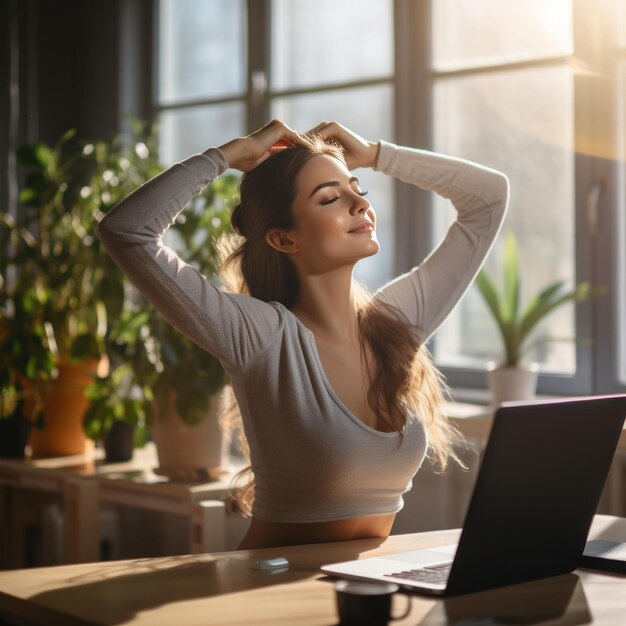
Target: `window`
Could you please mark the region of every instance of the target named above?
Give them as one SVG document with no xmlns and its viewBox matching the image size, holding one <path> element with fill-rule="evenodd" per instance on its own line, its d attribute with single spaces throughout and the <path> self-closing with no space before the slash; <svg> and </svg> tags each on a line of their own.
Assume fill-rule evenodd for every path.
<svg viewBox="0 0 626 626">
<path fill-rule="evenodd" d="M 160 126 L 160 156 L 165 163 L 173 163 L 212 145 L 219 145 L 234 137 L 245 133 L 246 127 L 245 101 L 246 97 L 246 13 L 244 0 L 160 0 L 158 16 L 158 70 L 156 102 Z"/>
<path fill-rule="evenodd" d="M 161 0 L 159 4 L 158 48 L 159 52 L 157 103 L 161 125 L 161 154 L 164 161 L 170 163 L 253 130 L 275 116 L 296 129 L 307 130 L 325 119 L 340 121 L 365 137 L 393 140 L 393 0 L 317 0 L 313 2 L 278 0 L 249 2 L 224 0 Z M 358 265 L 356 275 L 372 289 L 391 279 L 395 270 L 394 245 L 394 183 L 382 174 L 367 170 L 358 174 L 378 214 L 381 254 Z"/>
<path fill-rule="evenodd" d="M 573 53 L 571 3 L 567 0 L 547 2 L 543 0 L 522 3 L 491 0 L 472 1 L 446 0 L 432 3 L 433 57 L 433 146 L 435 150 L 468 158 L 506 172 L 511 184 L 512 195 L 505 228 L 513 230 L 518 238 L 523 266 L 525 296 L 558 279 L 575 282 L 574 223 L 574 74 L 566 59 Z M 461 304 L 441 329 L 436 344 L 436 356 L 441 365 L 484 367 L 487 360 L 498 360 L 500 350 L 492 323 L 476 290 L 471 289 Z M 576 370 L 575 345 L 568 342 L 542 343 L 542 351 L 529 356 L 556 372 L 570 374 Z M 548 321 L 547 334 L 569 337 L 575 336 L 574 310 L 571 306 L 556 313 Z M 446 215 L 442 201 L 435 201 L 435 236 L 442 236 L 452 216 Z M 488 267 L 497 274 L 501 259 L 497 245 L 488 259 Z"/>
<path fill-rule="evenodd" d="M 516 232 L 523 262 L 523 291 L 528 295 L 557 279 L 573 283 L 585 281 L 608 287 L 608 294 L 582 304 L 564 306 L 544 322 L 537 335 L 567 339 L 542 344 L 528 357 L 541 363 L 540 393 L 610 392 L 626 386 L 626 0 L 606 0 L 598 5 L 581 0 L 317 0 L 160 0 L 158 4 L 158 66 L 155 108 L 162 126 L 161 155 L 167 163 L 253 130 L 275 116 L 302 131 L 325 119 L 337 119 L 369 139 L 381 138 L 475 160 L 506 172 L 511 181 L 512 197 L 505 228 Z M 378 214 L 381 254 L 357 266 L 357 277 L 373 288 L 423 260 L 443 235 L 454 214 L 444 201 L 372 171 L 358 173 Z M 474 287 L 432 340 L 433 354 L 453 387 L 484 387 L 484 364 L 499 357 L 499 337 Z M 497 241 L 487 267 L 497 275 L 501 251 Z"/>
<path fill-rule="evenodd" d="M 601 160 L 615 157 L 615 146 L 605 145 L 605 154 L 598 154 L 597 132 L 607 105 L 623 113 L 625 108 L 598 86 L 600 75 L 613 72 L 615 43 L 610 24 L 619 24 L 618 9 L 623 11 L 624 1 L 604 3 L 602 11 L 592 11 L 588 3 L 571 0 L 531 0 L 521 3 L 514 0 L 433 0 L 421 3 L 418 18 L 429 23 L 428 44 L 417 51 L 417 75 L 423 76 L 423 87 L 414 97 L 423 101 L 416 108 L 429 112 L 418 122 L 428 127 L 420 133 L 434 150 L 478 161 L 507 173 L 511 183 L 511 202 L 504 228 L 515 231 L 523 264 L 523 298 L 558 279 L 572 284 L 584 280 L 610 287 L 611 292 L 593 302 L 564 306 L 545 321 L 535 336 L 563 339 L 539 344 L 527 357 L 540 363 L 542 374 L 540 390 L 551 393 L 590 392 L 599 385 L 597 377 L 616 352 L 624 355 L 624 322 L 620 321 L 621 350 L 616 350 L 615 322 L 603 328 L 599 323 L 619 297 L 622 307 L 616 318 L 624 320 L 624 258 L 620 261 L 621 280 L 602 258 L 605 250 L 624 250 L 607 240 L 609 234 L 592 224 L 590 210 L 611 211 L 606 185 L 623 190 L 613 175 L 602 170 Z M 436 335 L 433 344 L 434 356 L 454 386 L 479 386 L 484 384 L 483 373 L 487 361 L 500 359 L 501 349 L 496 329 L 475 287 L 471 290 Z M 431 245 L 442 238 L 454 212 L 435 194 L 429 199 Z M 498 276 L 501 250 L 497 241 L 486 267 Z M 623 222 L 624 197 L 616 214 Z M 599 349 L 613 339 L 609 354 Z M 598 38 L 598 30 L 608 28 L 607 34 Z M 625 358 L 619 357 L 622 379 Z M 575 337 L 587 339 L 577 343 L 568 339 Z M 600 206 L 589 207 L 597 197 Z"/>
</svg>

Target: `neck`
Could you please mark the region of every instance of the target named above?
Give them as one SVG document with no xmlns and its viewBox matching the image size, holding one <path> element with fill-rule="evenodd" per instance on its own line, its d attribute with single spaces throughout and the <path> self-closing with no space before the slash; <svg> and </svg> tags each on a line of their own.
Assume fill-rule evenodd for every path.
<svg viewBox="0 0 626 626">
<path fill-rule="evenodd" d="M 299 276 L 300 284 L 300 293 L 298 301 L 292 310 L 308 328 L 316 334 L 322 334 L 329 337 L 359 341 L 357 311 L 352 296 L 352 266 L 339 268 L 322 274 Z"/>
</svg>

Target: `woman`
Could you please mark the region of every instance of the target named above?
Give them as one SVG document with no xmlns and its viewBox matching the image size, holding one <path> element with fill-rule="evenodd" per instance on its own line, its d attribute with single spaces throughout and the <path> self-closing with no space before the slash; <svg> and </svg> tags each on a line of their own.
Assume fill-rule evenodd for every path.
<svg viewBox="0 0 626 626">
<path fill-rule="evenodd" d="M 276 120 L 256 132 L 178 163 L 131 194 L 103 219 L 97 232 L 115 261 L 162 314 L 184 334 L 220 359 L 231 379 L 250 449 L 255 485 L 250 528 L 239 548 L 251 548 L 386 536 L 428 448 L 443 467 L 452 454 L 452 430 L 441 413 L 442 396 L 438 378 L 423 345 L 464 294 L 482 264 L 500 228 L 508 199 L 508 181 L 502 174 L 467 161 L 363 139 L 337 123 L 322 123 L 304 136 Z M 358 294 L 351 277 L 355 262 L 378 252 L 375 214 L 351 169 L 372 167 L 450 199 L 459 214 L 443 242 L 421 266 L 391 282 L 367 300 Z M 244 241 L 228 260 L 240 267 L 239 293 L 220 290 L 162 244 L 163 234 L 192 197 L 229 167 L 242 170 L 241 199 L 232 216 L 233 225 Z"/>
</svg>

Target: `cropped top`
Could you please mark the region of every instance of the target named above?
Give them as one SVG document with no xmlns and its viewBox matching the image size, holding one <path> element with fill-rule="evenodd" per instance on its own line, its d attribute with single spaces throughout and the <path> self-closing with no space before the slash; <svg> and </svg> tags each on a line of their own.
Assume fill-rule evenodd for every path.
<svg viewBox="0 0 626 626">
<path fill-rule="evenodd" d="M 427 433 L 418 416 L 407 416 L 403 432 L 382 432 L 369 427 L 349 411 L 334 392 L 322 368 L 313 333 L 290 311 L 280 303 L 263 301 L 217 287 L 162 242 L 164 233 L 192 198 L 229 166 L 219 149 L 213 148 L 177 163 L 130 194 L 104 217 L 96 230 L 108 252 L 136 286 L 175 328 L 219 359 L 228 373 L 240 409 L 255 478 L 255 497 L 251 514 L 260 520 L 276 522 L 320 522 L 360 516 L 397 513 L 403 506 L 402 494 L 409 490 L 428 449 Z M 479 270 L 499 230 L 508 201 L 508 181 L 503 174 L 471 162 L 381 141 L 376 169 L 450 199 L 459 214 L 442 242 L 422 264 L 379 289 L 373 296 L 399 308 L 413 325 L 419 342 L 425 342 L 459 301 Z"/>
</svg>

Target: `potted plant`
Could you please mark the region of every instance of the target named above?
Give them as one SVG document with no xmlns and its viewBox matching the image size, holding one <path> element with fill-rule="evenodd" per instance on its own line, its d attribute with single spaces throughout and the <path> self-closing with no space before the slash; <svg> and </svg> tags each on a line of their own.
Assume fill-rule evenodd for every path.
<svg viewBox="0 0 626 626">
<path fill-rule="evenodd" d="M 524 362 L 523 357 L 532 349 L 542 343 L 557 340 L 553 337 L 540 337 L 530 341 L 537 325 L 556 309 L 568 302 L 580 302 L 598 293 L 588 282 L 581 282 L 573 288 L 568 288 L 564 282 L 558 281 L 550 284 L 533 297 L 522 307 L 520 303 L 521 279 L 518 246 L 514 235 L 510 231 L 505 234 L 503 261 L 503 279 L 500 291 L 493 277 L 484 269 L 479 272 L 475 283 L 497 326 L 502 343 L 504 354 L 503 360 L 489 369 L 487 376 L 494 404 L 511 400 L 523 400 L 532 398 L 535 393 L 538 374 L 537 364 Z"/>
<path fill-rule="evenodd" d="M 85 329 L 89 324 L 81 292 L 87 293 L 83 286 L 91 283 L 89 275 L 81 275 L 81 264 L 73 265 L 74 254 L 79 259 L 82 249 L 77 243 L 80 220 L 73 210 L 66 211 L 64 201 L 68 186 L 65 182 L 68 164 L 62 157 L 63 146 L 71 136 L 68 132 L 53 149 L 45 144 L 36 144 L 18 150 L 18 158 L 28 169 L 28 178 L 19 198 L 23 206 L 18 224 L 9 213 L 0 214 L 0 220 L 9 242 L 2 252 L 2 267 L 4 271 L 2 290 L 3 319 L 6 333 L 3 339 L 13 373 L 4 381 L 5 398 L 12 384 L 26 395 L 21 409 L 30 419 L 35 417 L 34 406 L 42 406 L 42 412 L 37 411 L 38 417 L 46 416 L 46 438 L 37 429 L 30 432 L 34 455 L 83 453 L 86 441 L 80 429 L 80 412 L 83 400 L 73 389 L 86 382 L 83 369 L 94 369 L 97 338 L 87 343 Z M 99 310 L 92 313 L 95 318 L 101 314 Z M 85 358 L 79 366 L 79 355 Z"/>
<path fill-rule="evenodd" d="M 36 407 L 42 406 L 37 423 L 46 427 L 40 432 L 34 428 L 30 440 L 34 454 L 58 455 L 85 451 L 85 429 L 92 438 L 106 440 L 110 430 L 134 430 L 135 443 L 145 439 L 145 422 L 152 422 L 155 440 L 165 419 L 149 419 L 154 405 L 160 417 L 166 405 L 181 417 L 185 426 L 204 423 L 208 407 L 227 380 L 218 361 L 179 335 L 136 293 L 93 235 L 99 219 L 127 194 L 163 170 L 156 157 L 157 138 L 154 127 L 134 121 L 132 137 L 76 145 L 73 130 L 64 134 L 54 147 L 39 143 L 20 148 L 18 156 L 28 175 L 20 194 L 21 210 L 19 225 L 8 213 L 0 213 L 0 242 L 11 242 L 0 250 L 0 340 L 13 372 L 0 380 L 4 402 L 3 414 L 15 409 L 14 397 L 23 398 L 22 409 L 34 419 Z M 215 278 L 217 253 L 212 241 L 228 227 L 237 178 L 224 175 L 201 194 L 170 231 L 174 247 L 208 277 Z M 58 429 L 69 422 L 73 413 L 73 435 Z M 62 434 L 51 444 L 39 436 L 44 434 Z M 192 430 L 190 445 L 205 438 Z M 77 403 L 75 411 L 68 411 L 71 395 Z M 169 467 L 173 461 L 161 460 L 162 467 Z"/>
<path fill-rule="evenodd" d="M 73 140 L 76 131 L 70 130 L 53 146 L 37 143 L 19 148 L 17 157 L 28 174 L 19 196 L 21 207 L 19 224 L 7 213 L 0 213 L 0 222 L 11 244 L 0 252 L 1 266 L 5 272 L 0 297 L 6 311 L 4 320 L 12 320 L 5 342 L 22 345 L 13 352 L 13 366 L 19 370 L 20 384 L 29 392 L 23 408 L 28 413 L 32 412 L 34 397 L 41 397 L 43 429 L 32 429 L 30 443 L 34 455 L 56 455 L 80 453 L 90 448 L 82 426 L 83 414 L 89 403 L 83 392 L 98 372 L 103 373 L 107 367 L 106 338 L 110 320 L 120 316 L 126 296 L 126 279 L 101 247 L 93 232 L 100 216 L 131 190 L 160 171 L 158 164 L 143 141 L 125 145 L 121 138 L 78 145 Z M 34 358 L 30 348 L 34 343 L 41 349 Z"/>
</svg>

